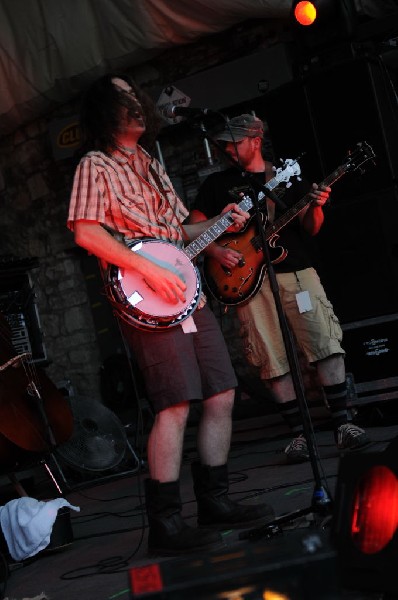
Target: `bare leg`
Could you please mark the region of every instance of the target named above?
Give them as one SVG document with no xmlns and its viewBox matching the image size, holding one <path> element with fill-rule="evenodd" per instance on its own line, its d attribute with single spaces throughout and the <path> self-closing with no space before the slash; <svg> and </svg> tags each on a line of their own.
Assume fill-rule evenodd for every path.
<svg viewBox="0 0 398 600">
<path fill-rule="evenodd" d="M 150 477 L 161 482 L 169 482 L 179 480 L 184 438 L 186 424 L 189 412 L 189 402 L 184 402 L 164 410 L 157 414 L 151 431 L 149 436 L 147 452 Z"/>
<path fill-rule="evenodd" d="M 232 429 L 232 412 L 234 400 L 234 390 L 228 390 L 209 398 L 203 402 L 203 414 L 199 425 L 197 438 L 198 450 L 201 463 L 210 466 L 217 466 L 224 465 L 227 461 L 230 445 Z"/>
<path fill-rule="evenodd" d="M 231 500 L 228 495 L 229 487 L 229 479 L 227 461 L 230 446 L 232 426 L 232 413 L 234 397 L 234 391 L 230 390 L 209 398 L 203 404 L 203 414 L 198 433 L 198 446 L 200 462 L 193 462 L 191 466 L 194 485 L 194 490 L 198 506 L 198 523 L 203 526 L 217 527 L 221 529 L 230 528 L 243 528 L 255 523 L 265 523 L 274 518 L 273 508 L 265 504 L 259 505 L 242 505 Z"/>
<path fill-rule="evenodd" d="M 344 359 L 341 354 L 336 354 L 319 361 L 315 364 L 320 384 L 323 386 L 333 385 L 337 383 L 341 383 L 345 381 L 345 368 Z M 290 372 L 282 376 L 272 379 L 266 382 L 273 392 L 276 397 L 278 403 L 284 403 L 293 400 L 296 396 L 291 375 Z"/>
<path fill-rule="evenodd" d="M 343 356 L 340 354 L 335 354 L 325 359 L 321 360 L 316 363 L 316 367 L 319 380 L 322 386 L 327 386 L 336 384 L 341 383 L 345 381 L 345 365 Z"/>
<path fill-rule="evenodd" d="M 286 373 L 286 374 L 276 378 L 267 381 L 267 383 L 270 387 L 275 396 L 278 403 L 285 403 L 293 400 L 296 396 L 292 378 L 290 373 Z"/>
</svg>

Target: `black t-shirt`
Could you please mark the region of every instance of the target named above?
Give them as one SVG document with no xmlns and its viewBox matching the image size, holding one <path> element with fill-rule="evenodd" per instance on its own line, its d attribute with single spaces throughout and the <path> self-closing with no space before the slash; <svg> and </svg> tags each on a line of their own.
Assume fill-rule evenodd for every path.
<svg viewBox="0 0 398 600">
<path fill-rule="evenodd" d="M 232 167 L 220 172 L 209 175 L 199 188 L 197 196 L 191 209 L 196 209 L 203 213 L 207 218 L 211 218 L 219 214 L 228 203 L 238 201 L 228 192 L 234 188 L 248 185 L 248 181 L 242 173 Z M 310 237 L 303 229 L 298 218 L 296 216 L 279 231 L 275 249 L 271 251 L 271 261 L 281 255 L 280 245 L 287 253 L 286 259 L 274 265 L 275 272 L 289 272 L 303 269 L 312 266 L 310 247 Z M 291 186 L 287 188 L 285 183 L 278 185 L 277 191 L 283 202 L 287 206 L 287 210 L 303 198 L 310 189 L 310 184 L 302 178 L 300 182 L 296 178 L 290 181 Z M 274 222 L 287 211 L 276 205 Z M 261 184 L 265 184 L 265 173 L 255 173 L 255 177 Z M 266 202 L 262 201 L 259 206 L 266 214 Z M 252 209 L 250 209 L 251 219 L 256 219 Z"/>
</svg>

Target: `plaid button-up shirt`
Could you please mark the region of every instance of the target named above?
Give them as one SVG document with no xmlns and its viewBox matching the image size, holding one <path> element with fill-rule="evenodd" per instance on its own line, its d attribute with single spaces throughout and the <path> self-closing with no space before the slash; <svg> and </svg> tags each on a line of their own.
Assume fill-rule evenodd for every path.
<svg viewBox="0 0 398 600">
<path fill-rule="evenodd" d="M 169 178 L 160 163 L 141 148 L 139 149 L 149 161 L 146 180 L 139 175 L 134 166 L 134 156 L 120 151 L 110 156 L 98 151 L 90 152 L 82 158 L 75 172 L 70 202 L 67 226 L 73 231 L 75 221 L 82 220 L 98 222 L 113 233 L 121 234 L 126 239 L 132 239 L 146 237 L 169 241 L 182 248 L 183 244 L 181 224 L 188 215 L 188 210 L 177 195 Z"/>
</svg>

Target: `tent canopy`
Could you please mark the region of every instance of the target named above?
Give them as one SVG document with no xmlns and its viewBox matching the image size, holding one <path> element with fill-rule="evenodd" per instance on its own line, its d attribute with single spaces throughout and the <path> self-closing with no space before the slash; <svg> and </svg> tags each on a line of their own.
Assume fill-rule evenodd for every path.
<svg viewBox="0 0 398 600">
<path fill-rule="evenodd" d="M 0 0 L 0 134 L 10 133 L 20 126 L 73 99 L 94 79 L 109 70 L 122 70 L 135 67 L 149 61 L 166 49 L 191 43 L 205 37 L 228 29 L 242 22 L 255 19 L 284 20 L 289 18 L 293 0 Z M 344 11 L 351 7 L 358 15 L 373 19 L 385 18 L 392 32 L 395 20 L 390 18 L 391 14 L 397 16 L 398 0 L 341 0 L 340 9 Z M 330 0 L 334 7 L 336 0 Z"/>
<path fill-rule="evenodd" d="M 8 134 L 21 125 L 36 118 L 51 108 L 70 101 L 94 78 L 109 70 L 130 68 L 150 60 L 164 49 L 193 42 L 205 36 L 222 31 L 249 19 L 283 19 L 289 16 L 292 0 L 61 0 L 0 0 L 0 134 Z"/>
</svg>

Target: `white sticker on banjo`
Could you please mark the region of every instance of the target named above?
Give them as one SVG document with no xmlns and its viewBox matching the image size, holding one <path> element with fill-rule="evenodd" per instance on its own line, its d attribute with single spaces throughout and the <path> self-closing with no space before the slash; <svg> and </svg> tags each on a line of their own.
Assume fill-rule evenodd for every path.
<svg viewBox="0 0 398 600">
<path fill-rule="evenodd" d="M 132 251 L 136 252 L 142 249 L 143 245 L 144 244 L 140 241 L 133 246 L 131 248 Z"/>
<path fill-rule="evenodd" d="M 127 298 L 128 302 L 133 306 L 135 306 L 140 302 L 144 299 L 143 298 L 139 293 L 138 291 L 135 291 Z"/>
</svg>

